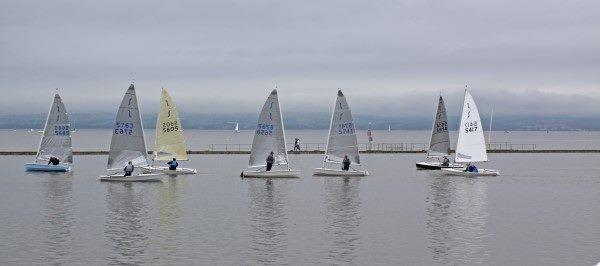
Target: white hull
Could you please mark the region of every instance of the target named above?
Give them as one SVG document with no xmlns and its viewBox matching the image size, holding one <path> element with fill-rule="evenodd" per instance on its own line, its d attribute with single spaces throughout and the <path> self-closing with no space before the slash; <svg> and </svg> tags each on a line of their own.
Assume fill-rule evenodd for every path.
<svg viewBox="0 0 600 266">
<path fill-rule="evenodd" d="M 442 163 L 438 162 L 417 162 L 416 165 L 417 169 L 422 170 L 439 170 L 445 168 L 457 168 L 464 169 L 465 167 L 464 165 L 456 163 L 451 163 L 447 166 L 442 166 Z"/>
<path fill-rule="evenodd" d="M 188 168 L 178 168 L 175 170 L 171 170 L 167 167 L 153 167 L 150 166 L 146 167 L 141 167 L 141 168 L 144 173 L 159 173 L 171 175 L 190 174 L 194 174 L 198 173 L 196 169 Z"/>
<path fill-rule="evenodd" d="M 121 182 L 161 182 L 163 174 L 158 173 L 155 173 L 151 174 L 141 174 L 124 177 L 123 174 L 101 175 L 100 177 L 100 181 Z"/>
<path fill-rule="evenodd" d="M 340 176 L 344 177 L 349 176 L 368 176 L 370 172 L 366 171 L 350 170 L 346 171 L 338 169 L 317 168 L 313 171 L 313 175 L 322 176 Z"/>
<path fill-rule="evenodd" d="M 478 169 L 478 172 L 465 172 L 464 170 L 458 169 L 444 168 L 446 169 L 442 169 L 442 171 L 445 175 L 458 176 L 474 177 L 479 176 L 497 176 L 501 173 L 497 170 L 489 169 Z"/>
<path fill-rule="evenodd" d="M 298 170 L 274 170 L 268 171 L 262 170 L 256 171 L 258 170 L 246 170 L 242 172 L 242 177 L 249 178 L 299 178 L 300 176 L 300 171 Z"/>
<path fill-rule="evenodd" d="M 66 172 L 71 171 L 71 166 L 66 164 L 53 165 L 37 163 L 26 163 L 25 166 L 26 171 L 33 171 L 54 172 Z"/>
</svg>

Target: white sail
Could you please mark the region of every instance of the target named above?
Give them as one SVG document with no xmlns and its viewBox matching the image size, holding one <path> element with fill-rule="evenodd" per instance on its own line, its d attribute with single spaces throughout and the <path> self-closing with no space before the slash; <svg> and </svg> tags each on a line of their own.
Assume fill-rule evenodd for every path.
<svg viewBox="0 0 600 266">
<path fill-rule="evenodd" d="M 107 169 L 121 169 L 125 167 L 130 160 L 136 166 L 148 166 L 147 154 L 140 111 L 139 110 L 137 97 L 133 83 L 126 92 L 117 112 L 111 143 L 108 160 Z"/>
<path fill-rule="evenodd" d="M 239 122 L 236 122 L 234 132 L 237 132 L 235 133 L 239 132 Z"/>
<path fill-rule="evenodd" d="M 360 160 L 354 123 L 350 108 L 348 105 L 345 97 L 341 90 L 338 90 L 331 121 L 325 157 L 325 162 L 330 162 L 341 163 L 345 155 L 347 155 L 351 161 L 352 164 L 360 164 Z"/>
<path fill-rule="evenodd" d="M 253 141 L 249 162 L 249 167 L 258 167 L 266 165 L 266 158 L 272 150 L 274 153 L 275 160 L 274 165 L 287 165 L 288 161 L 287 150 L 285 140 L 284 130 L 280 106 L 276 89 L 275 88 L 268 97 L 260 113 Z"/>
<path fill-rule="evenodd" d="M 479 113 L 476 105 L 470 93 L 466 89 L 465 91 L 464 102 L 462 111 L 455 161 L 458 162 L 482 162 L 488 160 L 487 155 L 483 130 Z"/>
<path fill-rule="evenodd" d="M 432 128 L 432 133 L 430 141 L 429 148 L 427 152 L 427 157 L 439 157 L 448 156 L 450 152 L 450 142 L 448 129 L 447 116 L 444 101 L 440 94 L 436 115 Z"/>
<path fill-rule="evenodd" d="M 48 114 L 43 133 L 36 158 L 36 162 L 47 162 L 50 157 L 56 157 L 62 162 L 70 164 L 73 163 L 72 143 L 70 131 L 70 125 L 68 115 L 60 95 L 56 93 L 52 104 Z"/>
<path fill-rule="evenodd" d="M 156 125 L 156 136 L 154 152 L 153 152 L 155 160 L 170 160 L 173 158 L 184 161 L 188 159 L 187 150 L 179 115 L 174 103 L 167 91 L 163 87 L 161 95 L 161 103 Z"/>
</svg>

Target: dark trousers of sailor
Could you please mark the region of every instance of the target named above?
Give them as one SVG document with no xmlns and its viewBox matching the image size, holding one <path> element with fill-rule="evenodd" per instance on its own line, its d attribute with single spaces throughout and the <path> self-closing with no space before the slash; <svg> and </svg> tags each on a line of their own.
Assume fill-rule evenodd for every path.
<svg viewBox="0 0 600 266">
<path fill-rule="evenodd" d="M 271 171 L 273 163 L 267 163 L 266 166 L 266 171 Z"/>
<path fill-rule="evenodd" d="M 343 163 L 343 165 L 342 170 L 347 171 L 348 171 L 350 167 L 350 163 Z"/>
<path fill-rule="evenodd" d="M 126 171 L 124 175 L 125 176 L 131 176 L 132 174 L 132 172 L 130 171 Z"/>
</svg>

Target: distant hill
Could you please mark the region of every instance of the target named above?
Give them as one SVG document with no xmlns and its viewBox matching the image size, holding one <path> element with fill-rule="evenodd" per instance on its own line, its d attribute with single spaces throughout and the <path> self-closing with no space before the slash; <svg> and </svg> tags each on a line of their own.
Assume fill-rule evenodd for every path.
<svg viewBox="0 0 600 266">
<path fill-rule="evenodd" d="M 572 117 L 533 117 L 495 116 L 493 130 L 505 130 L 514 131 L 519 130 L 586 131 L 595 131 L 600 130 L 600 118 Z M 239 121 L 241 129 L 254 129 L 258 114 L 200 114 L 182 113 L 181 118 L 184 128 L 193 129 L 233 129 L 233 121 Z M 427 130 L 431 128 L 432 117 L 388 117 L 359 114 L 354 115 L 358 129 L 366 129 L 370 127 L 373 129 L 384 130 L 390 125 L 393 130 Z M 284 121 L 287 129 L 327 129 L 331 118 L 331 114 L 312 112 L 291 112 L 284 114 Z M 18 115 L 0 115 L 0 128 L 7 129 L 26 128 L 42 129 L 47 114 L 20 114 Z M 115 115 L 110 113 L 73 113 L 71 119 L 73 128 L 111 128 L 114 122 Z M 145 114 L 143 118 L 144 128 L 155 128 L 156 114 Z M 458 117 L 449 117 L 451 130 L 457 130 Z M 489 127 L 488 118 L 484 117 L 483 123 L 486 131 Z"/>
</svg>

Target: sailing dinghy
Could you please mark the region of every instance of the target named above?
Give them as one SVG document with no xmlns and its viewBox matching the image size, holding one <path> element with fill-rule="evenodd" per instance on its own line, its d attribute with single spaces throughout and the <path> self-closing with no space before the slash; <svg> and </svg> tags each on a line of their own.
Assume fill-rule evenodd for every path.
<svg viewBox="0 0 600 266">
<path fill-rule="evenodd" d="M 335 169 L 327 168 L 328 165 L 341 165 L 345 156 L 349 157 L 351 165 L 360 166 L 360 159 L 355 128 L 355 124 L 352 117 L 351 110 L 348 105 L 345 97 L 341 90 L 338 90 L 333 112 L 331 120 L 326 151 L 323 162 L 323 167 L 314 169 L 314 175 L 329 176 L 365 176 L 369 175 L 368 171 L 357 170 L 351 167 L 346 171 L 341 169 Z"/>
<path fill-rule="evenodd" d="M 100 176 L 100 181 L 137 182 L 149 182 L 162 180 L 162 174 L 154 173 L 147 174 L 143 173 L 136 174 L 135 172 L 130 176 L 124 177 L 124 169 L 130 160 L 136 168 L 148 166 L 147 150 L 146 148 L 140 111 L 134 85 L 132 83 L 125 94 L 117 112 L 116 119 L 112 136 L 107 165 L 107 170 L 110 174 Z"/>
<path fill-rule="evenodd" d="M 234 131 L 234 133 L 240 133 L 239 126 L 239 122 L 236 121 Z"/>
<path fill-rule="evenodd" d="M 449 157 L 450 151 L 450 143 L 446 110 L 444 100 L 440 94 L 438 103 L 437 110 L 432 128 L 431 136 L 429 144 L 429 148 L 427 152 L 426 159 L 424 162 L 417 162 L 416 165 L 417 169 L 432 170 L 439 170 L 443 168 L 464 168 L 464 165 L 455 163 L 450 163 L 444 166 L 442 161 L 444 157 Z"/>
<path fill-rule="evenodd" d="M 286 145 L 280 105 L 278 98 L 277 90 L 275 88 L 268 97 L 260 113 L 252 145 L 248 168 L 242 172 L 241 177 L 272 178 L 296 178 L 300 177 L 300 170 L 290 170 Z M 270 171 L 266 171 L 266 159 L 270 152 L 274 152 L 274 168 Z"/>
<path fill-rule="evenodd" d="M 478 110 L 473 98 L 469 92 L 465 89 L 464 101 L 463 105 L 455 158 L 455 162 L 464 163 L 486 162 L 488 160 L 485 142 L 481 120 Z M 470 172 L 463 169 L 445 168 L 441 170 L 447 175 L 464 176 L 495 176 L 499 175 L 499 171 L 490 169 L 479 169 L 475 172 Z"/>
<path fill-rule="evenodd" d="M 71 166 L 73 162 L 72 141 L 70 131 L 70 122 L 65 107 L 59 94 L 56 92 L 47 117 L 43 133 L 34 163 L 28 163 L 25 165 L 26 171 L 66 172 L 71 170 Z M 57 165 L 49 164 L 49 159 L 52 157 L 59 159 L 60 163 Z"/>
<path fill-rule="evenodd" d="M 171 161 L 174 157 L 178 161 L 188 161 L 187 150 L 178 112 L 168 92 L 163 87 L 161 94 L 161 101 L 160 110 L 157 119 L 156 128 L 155 147 L 153 153 L 153 160 L 151 166 L 142 166 L 141 169 L 146 173 L 163 173 L 171 175 L 184 174 L 197 174 L 197 169 L 177 167 L 176 170 L 170 170 L 168 166 L 154 166 L 154 161 Z"/>
</svg>

